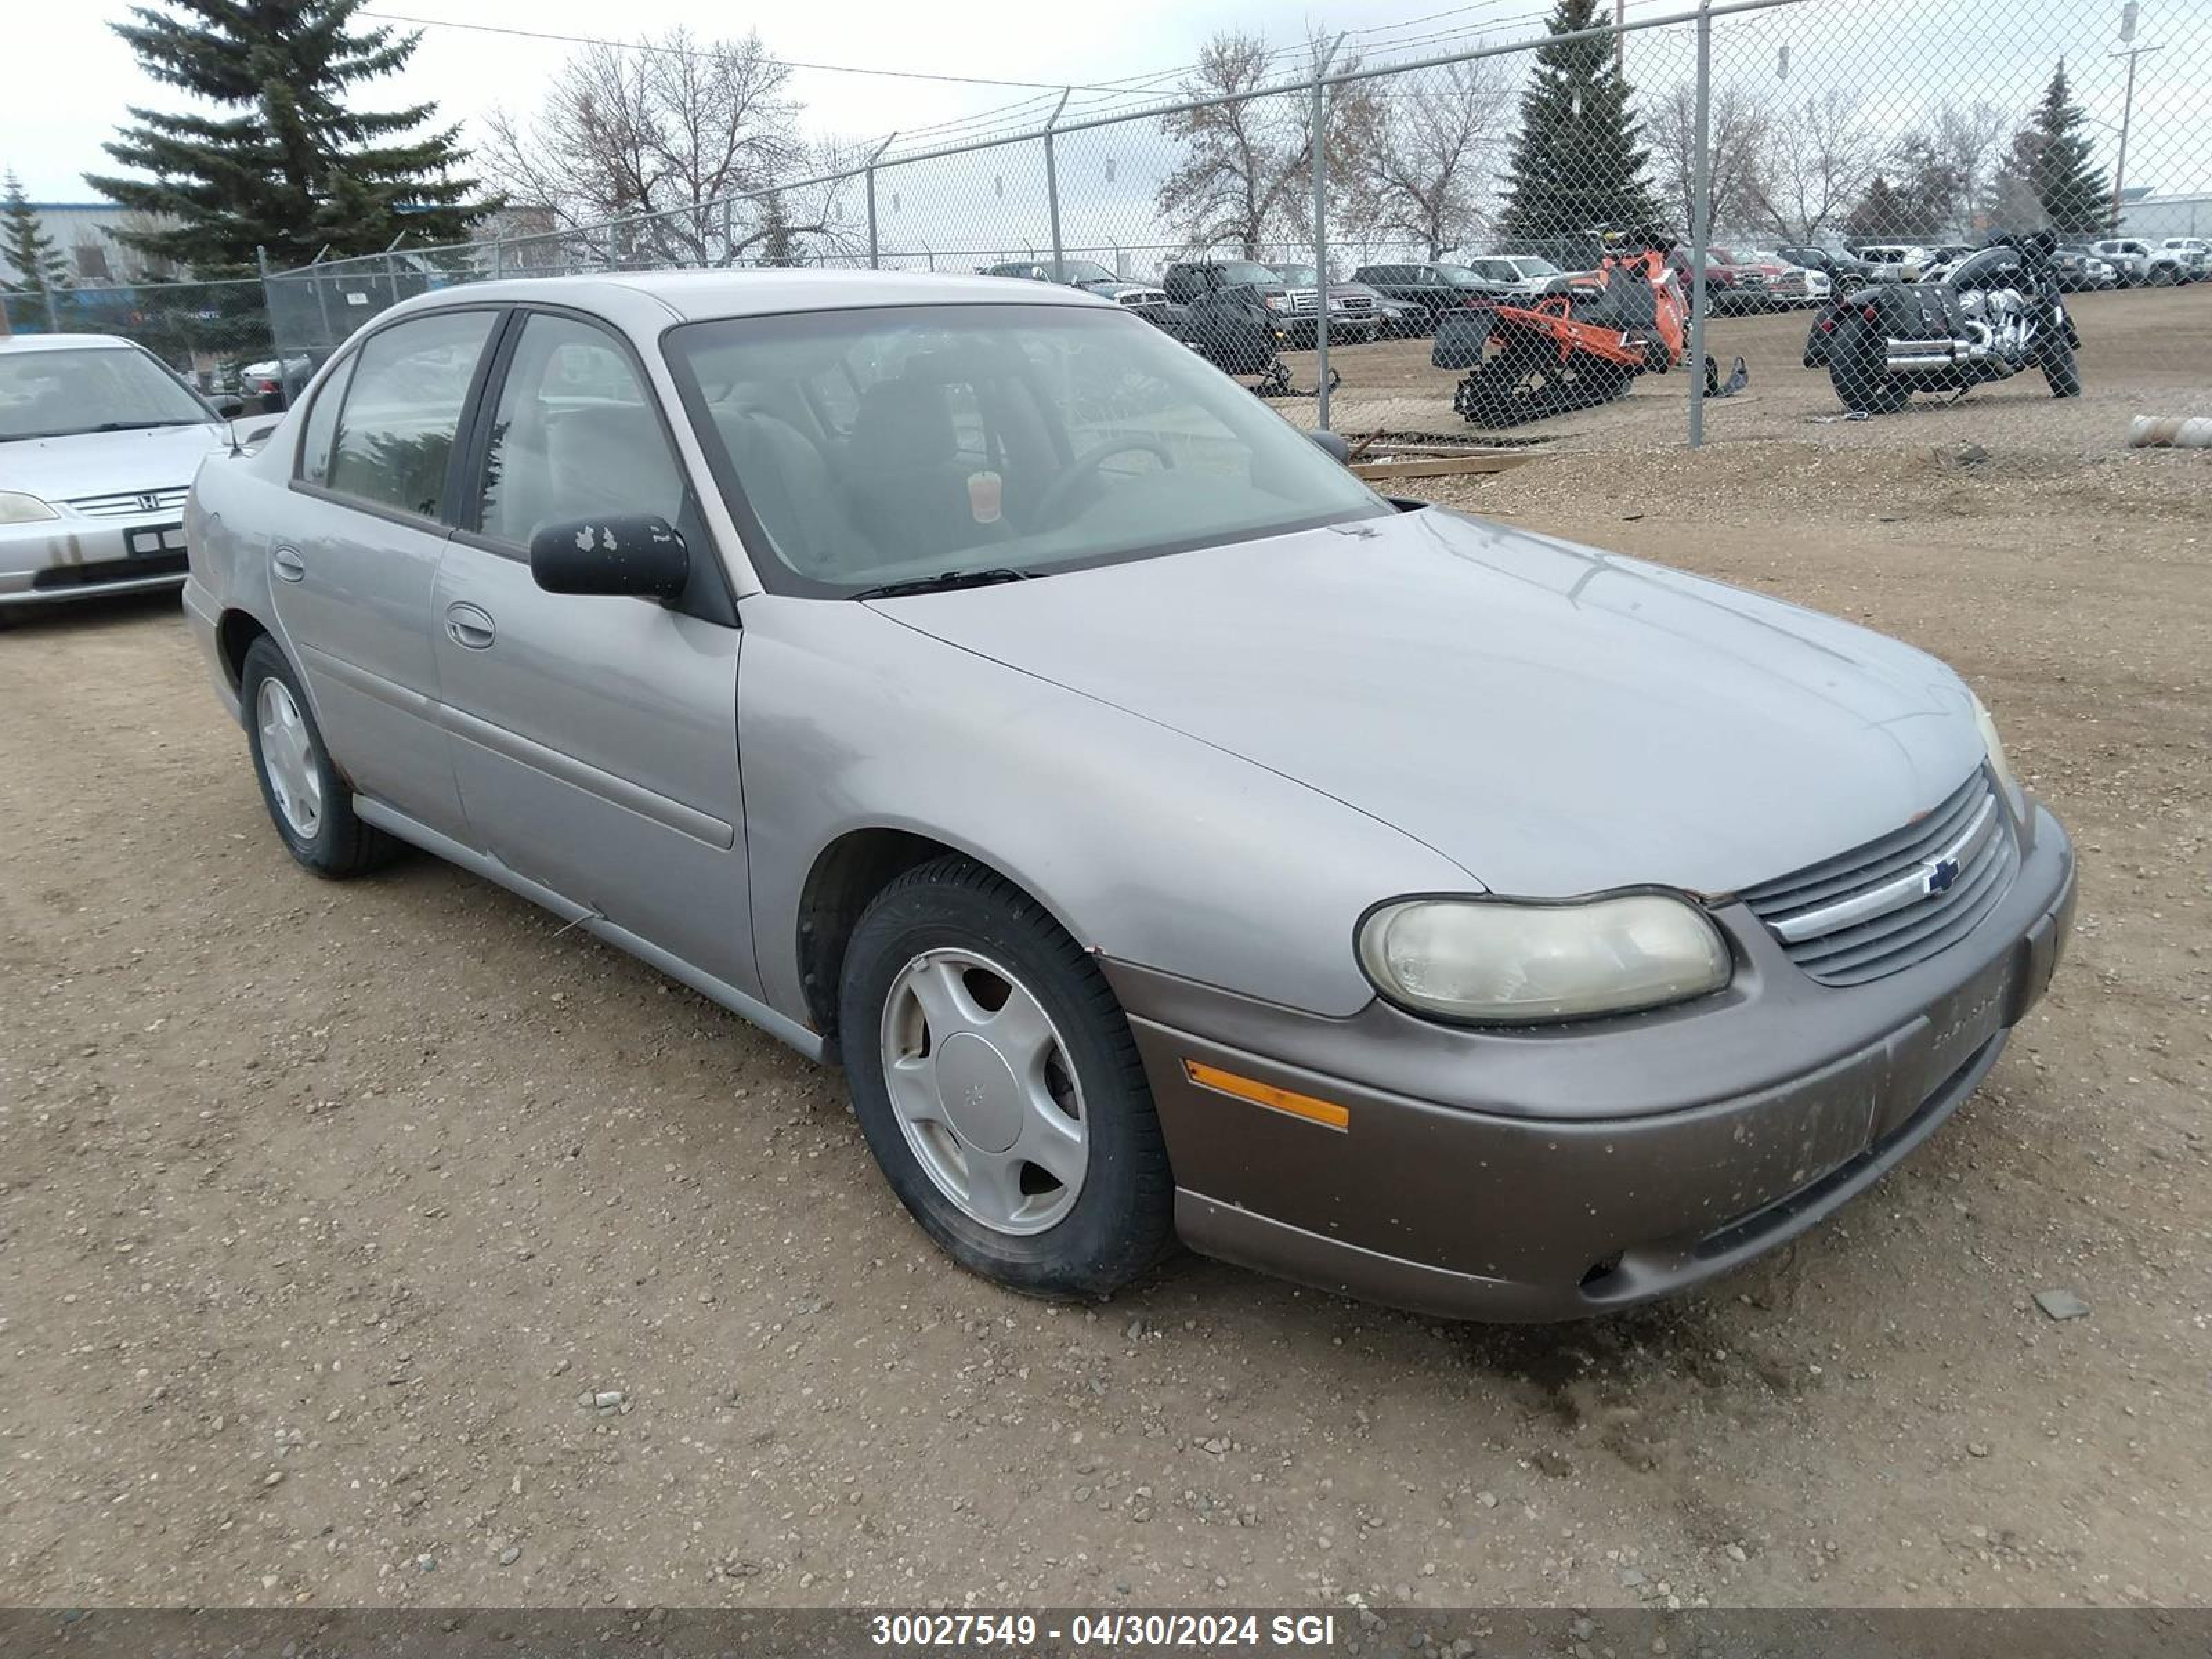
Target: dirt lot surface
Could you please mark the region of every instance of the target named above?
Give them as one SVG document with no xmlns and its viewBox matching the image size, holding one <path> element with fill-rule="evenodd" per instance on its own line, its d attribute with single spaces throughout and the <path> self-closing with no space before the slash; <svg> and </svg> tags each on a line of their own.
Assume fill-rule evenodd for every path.
<svg viewBox="0 0 2212 1659">
<path fill-rule="evenodd" d="M 1831 1226 L 1696 1297 L 1595 1324 L 1529 1330 L 1441 1327 L 1185 1258 L 1103 1310 L 1036 1305 L 965 1277 L 926 1244 L 874 1174 L 837 1083 L 649 969 L 425 857 L 348 886 L 319 884 L 285 859 L 171 603 L 102 607 L 17 625 L 0 638 L 0 1579 L 9 1601 L 328 1603 L 1212 1602 L 2044 1604 L 2212 1603 L 2212 454 L 2121 451 L 2116 422 L 2138 406 L 2204 412 L 2212 289 L 2112 299 L 2193 319 L 2193 335 L 2093 336 L 2081 404 L 1997 387 L 1958 407 L 1844 428 L 1723 412 L 1714 448 L 1558 456 L 1449 488 L 1459 504 L 1784 594 L 1905 636 L 1955 662 L 1996 710 L 2017 768 L 2070 824 L 2086 867 L 2074 954 L 1986 1085 L 1931 1145 Z M 2062 1323 L 2032 1299 L 2063 1289 L 2089 1310 Z"/>
</svg>

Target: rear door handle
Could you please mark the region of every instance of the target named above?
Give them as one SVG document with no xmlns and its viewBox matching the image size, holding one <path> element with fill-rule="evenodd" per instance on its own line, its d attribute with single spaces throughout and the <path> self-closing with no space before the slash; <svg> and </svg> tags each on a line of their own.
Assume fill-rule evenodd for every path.
<svg viewBox="0 0 2212 1659">
<path fill-rule="evenodd" d="M 446 613 L 446 631 L 452 641 L 465 648 L 480 650 L 489 648 L 496 636 L 493 618 L 478 606 L 465 602 L 456 602 L 447 607 Z"/>
<path fill-rule="evenodd" d="M 276 574 L 282 579 L 292 582 L 301 581 L 306 573 L 306 565 L 299 553 L 292 548 L 280 546 L 274 550 L 272 561 Z"/>
</svg>

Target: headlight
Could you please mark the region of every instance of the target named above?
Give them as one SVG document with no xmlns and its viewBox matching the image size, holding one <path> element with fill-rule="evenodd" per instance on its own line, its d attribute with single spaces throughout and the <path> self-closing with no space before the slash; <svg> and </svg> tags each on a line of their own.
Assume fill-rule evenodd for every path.
<svg viewBox="0 0 2212 1659">
<path fill-rule="evenodd" d="M 1999 733 L 1991 716 L 1979 698 L 1971 693 L 1974 716 L 1979 733 L 1984 744 L 1990 764 L 2007 797 L 2017 807 L 2022 798 L 2022 793 L 2013 774 Z"/>
<path fill-rule="evenodd" d="M 1266 307 L 1273 311 L 1281 311 L 1288 308 L 1291 303 L 1289 297 L 1283 295 L 1271 295 L 1264 298 L 1263 302 Z"/>
<path fill-rule="evenodd" d="M 0 525 L 23 524 L 58 519 L 58 514 L 43 500 L 27 494 L 0 491 Z"/>
<path fill-rule="evenodd" d="M 1364 969 L 1386 997 L 1416 1012 L 1474 1022 L 1513 1024 L 1558 1021 L 1646 1009 L 1709 994 L 1728 985 L 1732 958 L 1716 926 L 1698 908 L 1680 898 L 1645 892 L 1565 903 L 1442 898 L 1407 899 L 1385 904 L 1370 914 L 1359 929 L 1358 951 Z"/>
</svg>

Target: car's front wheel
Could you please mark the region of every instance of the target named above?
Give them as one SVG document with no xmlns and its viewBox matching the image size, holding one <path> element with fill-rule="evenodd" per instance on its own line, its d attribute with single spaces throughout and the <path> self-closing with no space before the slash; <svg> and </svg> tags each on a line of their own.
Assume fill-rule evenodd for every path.
<svg viewBox="0 0 2212 1659">
<path fill-rule="evenodd" d="M 399 845 L 388 836 L 358 819 L 352 808 L 351 793 L 331 762 L 295 672 L 275 642 L 265 635 L 252 642 L 243 660 L 240 684 L 253 765 L 269 815 L 287 849 L 298 862 L 318 875 L 334 879 L 361 874 L 389 860 Z"/>
<path fill-rule="evenodd" d="M 1096 964 L 1033 899 L 1001 877 L 965 859 L 951 855 L 908 871 L 870 904 L 847 947 L 841 990 L 839 1040 L 860 1127 L 895 1193 L 927 1232 L 961 1263 L 1008 1288 L 1036 1295 L 1103 1297 L 1133 1281 L 1156 1261 L 1171 1240 L 1173 1187 L 1162 1135 L 1128 1024 Z"/>
</svg>

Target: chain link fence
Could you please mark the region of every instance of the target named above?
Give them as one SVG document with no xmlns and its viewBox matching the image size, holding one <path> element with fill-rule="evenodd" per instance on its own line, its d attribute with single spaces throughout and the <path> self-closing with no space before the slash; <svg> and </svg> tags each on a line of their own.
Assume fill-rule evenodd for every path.
<svg viewBox="0 0 2212 1659">
<path fill-rule="evenodd" d="M 97 333 L 122 337 L 144 346 L 210 398 L 247 399 L 253 407 L 279 408 L 279 380 L 265 285 L 257 279 L 199 283 L 186 282 L 70 287 L 29 292 L 0 292 L 0 309 L 9 334 Z"/>
<path fill-rule="evenodd" d="M 1959 376 L 2010 339 L 2002 301 L 1929 301 L 1862 318 L 1835 301 L 1882 284 L 1903 297 L 1997 233 L 2045 233 L 2036 277 L 2054 293 L 2130 285 L 2183 288 L 2203 275 L 2212 223 L 2212 9 L 2162 0 L 2052 0 L 2033 8 L 1956 0 L 1741 0 L 1704 6 L 1568 0 L 1561 6 L 1442 31 L 1429 57 L 1362 47 L 1373 28 L 1279 46 L 1223 38 L 1169 96 L 1075 88 L 1009 117 L 1006 127 L 937 149 L 891 137 L 830 173 L 655 216 L 570 226 L 549 205 L 544 233 L 322 264 L 268 277 L 268 319 L 284 362 L 312 366 L 380 309 L 415 294 L 489 278 L 678 266 L 836 265 L 975 273 L 1074 284 L 1114 300 L 1190 345 L 1302 426 L 1326 425 L 1369 449 L 1451 451 L 1601 425 L 1607 441 L 1699 442 L 1709 418 L 1750 432 L 1774 405 L 1754 397 L 1716 413 L 1745 377 L 1835 373 L 1823 328 L 1850 334 L 1842 355 L 1893 378 L 1896 330 L 1917 331 Z"/>
</svg>

